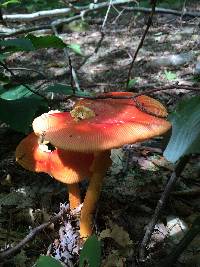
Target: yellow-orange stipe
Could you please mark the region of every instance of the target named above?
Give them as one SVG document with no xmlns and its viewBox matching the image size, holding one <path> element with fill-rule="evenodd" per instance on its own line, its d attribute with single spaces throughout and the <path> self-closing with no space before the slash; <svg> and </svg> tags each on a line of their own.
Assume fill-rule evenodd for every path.
<svg viewBox="0 0 200 267">
<path fill-rule="evenodd" d="M 96 152 L 95 155 L 94 161 L 91 168 L 93 174 L 89 182 L 89 184 L 83 204 L 82 211 L 81 209 L 80 228 L 80 235 L 81 239 L 85 240 L 86 238 L 92 234 L 93 216 L 94 210 L 95 212 L 96 205 L 100 195 L 103 179 L 106 173 L 106 171 L 111 164 L 110 153 L 110 151 L 104 151 L 100 152 Z"/>
<path fill-rule="evenodd" d="M 69 198 L 70 208 L 73 209 L 77 208 L 82 202 L 81 203 L 80 189 L 78 184 L 68 184 L 68 190 Z"/>
</svg>

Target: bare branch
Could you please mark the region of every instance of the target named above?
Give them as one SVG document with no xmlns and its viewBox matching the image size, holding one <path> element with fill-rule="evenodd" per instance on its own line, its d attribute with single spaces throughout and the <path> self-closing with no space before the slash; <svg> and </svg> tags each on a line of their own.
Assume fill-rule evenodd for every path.
<svg viewBox="0 0 200 267">
<path fill-rule="evenodd" d="M 55 17 L 68 15 L 67 14 L 72 11 L 71 10 L 70 8 L 64 8 L 60 9 L 56 9 L 52 10 L 40 11 L 34 13 L 28 14 L 17 14 L 7 15 L 3 15 L 3 20 L 9 22 L 14 22 L 18 21 L 23 22 L 29 22 L 45 18 L 50 18 Z"/>
<path fill-rule="evenodd" d="M 61 219 L 65 212 L 66 214 L 67 210 L 64 209 L 56 215 L 51 218 L 48 222 L 42 224 L 35 228 L 31 230 L 27 236 L 23 239 L 15 246 L 9 249 L 5 250 L 2 252 L 0 252 L 0 259 L 2 260 L 7 258 L 12 255 L 16 253 L 21 249 L 29 242 L 38 234 L 44 229 L 50 225 L 50 224 L 54 223 L 58 220 Z"/>
<path fill-rule="evenodd" d="M 67 48 L 64 48 L 63 50 L 66 57 L 68 61 L 70 72 L 70 82 L 74 95 L 75 93 L 75 88 L 74 90 L 73 80 L 78 91 L 80 91 L 80 88 L 78 78 L 74 69 L 72 65 L 71 58 L 70 56 Z M 59 36 L 58 32 L 56 28 L 56 27 L 52 25 L 52 30 L 53 28 L 54 33 L 58 38 Z"/>
<path fill-rule="evenodd" d="M 109 13 L 112 5 L 112 0 L 109 1 L 109 6 L 108 6 L 104 20 L 101 28 L 103 30 L 105 26 Z"/>
<path fill-rule="evenodd" d="M 134 64 L 135 61 L 140 49 L 141 49 L 142 46 L 145 38 L 151 25 L 152 25 L 152 19 L 155 12 L 155 11 L 157 0 L 152 0 L 151 3 L 152 3 L 152 7 L 151 12 L 148 19 L 146 28 L 144 32 L 137 48 L 133 57 L 133 59 L 130 66 L 128 73 L 128 76 L 126 84 L 126 88 L 128 88 L 128 86 L 131 76 L 131 74 Z"/>
<path fill-rule="evenodd" d="M 140 247 L 139 256 L 141 262 L 143 262 L 145 261 L 145 257 L 146 247 L 150 239 L 156 224 L 163 208 L 177 180 L 181 174 L 189 160 L 189 156 L 186 156 L 182 158 L 176 166 L 174 172 L 172 173 L 170 178 L 158 202 L 153 216 L 151 220 L 146 229 L 146 231 Z"/>
<path fill-rule="evenodd" d="M 170 14 L 172 15 L 186 17 L 186 16 L 194 18 L 196 17 L 200 17 L 200 12 L 191 12 L 185 11 L 183 15 L 182 11 L 179 11 L 171 9 L 160 8 L 156 8 L 155 10 L 155 14 Z M 125 7 L 123 8 L 127 11 L 137 12 L 148 13 L 146 14 L 151 13 L 151 8 L 134 7 Z"/>
<path fill-rule="evenodd" d="M 73 10 L 70 8 L 63 8 L 61 9 L 57 9 L 46 11 L 41 11 L 29 14 L 21 14 L 7 15 L 3 15 L 3 20 L 13 22 L 18 21 L 23 22 L 21 21 L 28 22 L 35 20 L 46 18 L 50 18 L 58 16 L 65 16 Z M 77 12 L 80 12 L 86 10 L 90 10 L 90 12 L 110 6 L 108 2 L 102 2 L 104 3 L 86 5 L 81 7 L 79 6 L 73 6 L 74 10 L 75 8 Z M 113 0 L 113 5 L 119 5 L 135 2 L 135 0 Z"/>
</svg>

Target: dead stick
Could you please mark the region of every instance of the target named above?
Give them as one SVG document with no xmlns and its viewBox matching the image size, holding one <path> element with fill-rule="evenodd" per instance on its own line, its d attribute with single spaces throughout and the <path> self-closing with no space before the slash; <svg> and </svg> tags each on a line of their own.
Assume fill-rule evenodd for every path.
<svg viewBox="0 0 200 267">
<path fill-rule="evenodd" d="M 139 253 L 139 258 L 140 262 L 145 262 L 145 257 L 146 247 L 150 239 L 156 224 L 163 208 L 166 203 L 170 193 L 171 193 L 172 190 L 181 173 L 186 165 L 189 159 L 189 156 L 184 156 L 178 163 L 175 168 L 167 184 L 161 197 L 158 202 L 153 216 L 150 222 L 147 227 L 144 237 L 140 246 Z"/>
<path fill-rule="evenodd" d="M 65 210 L 59 213 L 51 218 L 48 222 L 42 224 L 35 228 L 31 230 L 27 236 L 23 239 L 15 246 L 0 253 L 0 259 L 2 260 L 11 256 L 14 254 L 15 254 L 21 249 L 30 241 L 39 233 L 44 229 L 50 225 L 51 224 L 62 218 L 63 214 L 64 214 Z"/>
<path fill-rule="evenodd" d="M 133 57 L 133 59 L 130 66 L 128 73 L 128 76 L 126 84 L 126 88 L 128 88 L 128 85 L 130 80 L 131 74 L 133 67 L 134 63 L 139 52 L 139 51 L 143 45 L 144 40 L 147 34 L 149 29 L 152 24 L 152 19 L 155 12 L 155 11 L 157 0 L 151 0 L 152 7 L 151 12 L 148 19 L 146 28 L 144 32 L 137 48 Z"/>
</svg>

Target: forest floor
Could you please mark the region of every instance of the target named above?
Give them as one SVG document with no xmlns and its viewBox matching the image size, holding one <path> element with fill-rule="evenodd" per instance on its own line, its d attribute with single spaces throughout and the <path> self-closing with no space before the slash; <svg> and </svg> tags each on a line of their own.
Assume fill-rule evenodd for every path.
<svg viewBox="0 0 200 267">
<path fill-rule="evenodd" d="M 154 140 L 112 151 L 113 164 L 105 179 L 95 218 L 95 231 L 102 241 L 102 267 L 144 266 L 138 262 L 138 251 L 139 245 L 144 235 L 145 229 L 150 220 L 163 189 L 174 168 L 162 155 L 163 147 L 163 138 L 155 138 Z M 35 227 L 49 219 L 52 214 L 59 211 L 60 203 L 67 201 L 66 187 L 44 174 L 36 174 L 26 171 L 16 164 L 14 153 L 16 147 L 23 135 L 13 131 L 2 123 L 0 131 L 0 245 L 3 249 L 6 244 L 17 243 L 27 234 L 30 226 Z M 99 29 L 103 21 L 97 19 L 88 25 L 88 29 L 79 32 L 73 31 L 66 27 L 60 31 L 60 35 L 66 43 L 73 43 L 80 44 L 84 57 L 71 53 L 72 63 L 77 72 L 81 88 L 92 92 L 117 91 L 125 90 L 129 67 L 132 60 L 131 56 L 136 49 L 144 30 L 146 18 L 143 14 L 134 17 L 128 13 L 116 19 L 115 15 L 110 16 L 105 27 L 105 36 L 97 53 L 93 53 L 101 36 Z M 195 74 L 196 63 L 200 61 L 200 55 L 199 20 L 195 19 L 182 20 L 178 17 L 167 15 L 157 15 L 134 64 L 132 75 L 132 84 L 129 91 L 145 91 L 149 86 L 156 87 L 169 84 L 176 81 L 191 85 L 199 82 L 199 76 Z M 181 176 L 168 202 L 156 227 L 147 250 L 147 260 L 145 266 L 156 266 L 157 262 L 170 252 L 172 247 L 178 242 L 195 217 L 200 214 L 200 202 L 199 177 L 200 173 L 199 156 L 193 156 Z M 62 50 L 50 49 L 33 52 L 18 52 L 9 57 L 7 62 L 10 67 L 21 67 L 35 69 L 43 74 L 50 82 L 69 83 L 69 70 Z M 48 228 L 38 235 L 35 240 L 26 245 L 20 254 L 1 266 L 31 266 L 40 254 L 46 254 L 49 245 L 58 235 L 58 224 L 54 230 Z M 176 266 L 199 266 L 200 258 L 199 250 L 200 238 L 196 237 L 188 249 L 183 253 Z M 188 92 L 184 90 L 169 90 L 153 94 L 155 98 L 165 104 L 169 111 L 173 110 L 177 102 L 188 96 Z M 19 71 L 16 73 L 27 83 L 37 85 L 42 84 L 44 80 L 39 73 Z M 171 64 L 159 60 L 163 57 L 168 58 L 172 55 L 181 55 L 182 63 Z M 84 63 L 84 58 L 90 55 Z"/>
</svg>

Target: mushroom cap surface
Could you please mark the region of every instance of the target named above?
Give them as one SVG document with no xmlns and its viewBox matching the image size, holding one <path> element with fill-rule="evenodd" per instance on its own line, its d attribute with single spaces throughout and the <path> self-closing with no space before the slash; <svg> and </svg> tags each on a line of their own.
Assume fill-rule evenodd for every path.
<svg viewBox="0 0 200 267">
<path fill-rule="evenodd" d="M 72 112 L 46 113 L 37 118 L 33 122 L 33 129 L 37 135 L 43 135 L 44 139 L 51 142 L 54 146 L 72 151 L 89 152 L 105 150 L 119 147 L 125 144 L 139 142 L 162 134 L 168 130 L 172 125 L 163 117 L 167 117 L 167 112 L 164 106 L 158 101 L 147 96 L 138 96 L 135 101 L 132 99 L 111 99 L 113 98 L 91 100 L 87 99 L 84 99 L 77 102 Z M 134 94 L 130 92 L 113 92 L 104 94 L 101 96 L 117 97 L 122 96 L 127 97 L 134 96 Z"/>
<path fill-rule="evenodd" d="M 35 172 L 47 172 L 49 168 L 49 157 L 50 153 L 46 152 L 39 148 L 38 137 L 33 133 L 31 133 L 22 140 L 18 145 L 15 152 L 16 157 L 16 161 L 25 169 Z"/>
<path fill-rule="evenodd" d="M 87 177 L 91 176 L 90 168 L 92 164 L 94 158 L 93 154 L 79 153 L 67 151 L 60 149 L 56 149 L 52 151 L 48 150 L 44 151 L 43 147 L 38 143 L 38 136 L 35 135 L 35 133 L 31 133 L 21 141 L 17 147 L 16 152 L 16 161 L 23 167 L 28 170 L 38 172 L 43 172 L 47 173 L 52 176 L 56 179 L 64 183 L 70 184 L 79 182 Z"/>
</svg>

